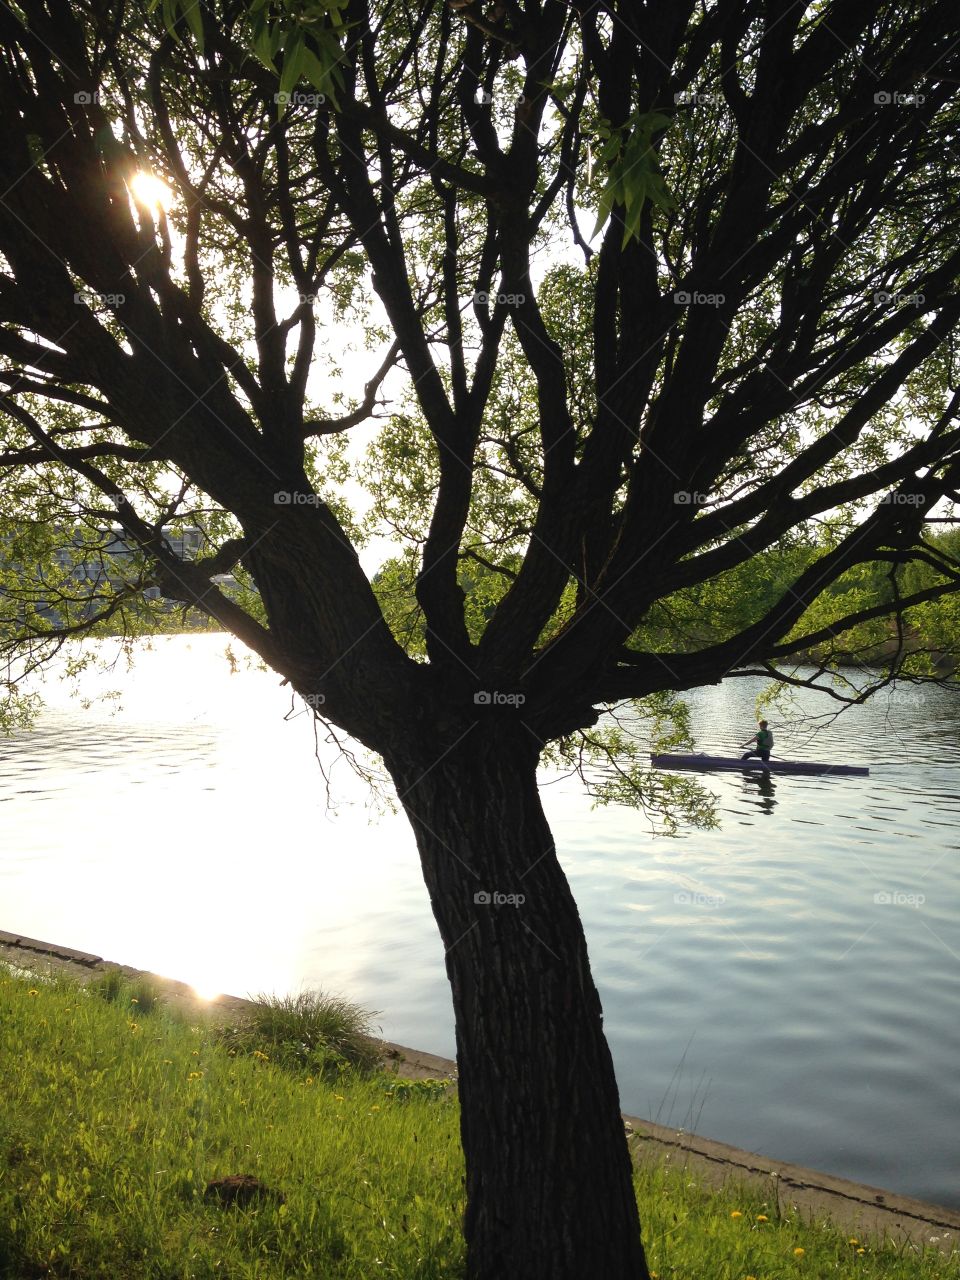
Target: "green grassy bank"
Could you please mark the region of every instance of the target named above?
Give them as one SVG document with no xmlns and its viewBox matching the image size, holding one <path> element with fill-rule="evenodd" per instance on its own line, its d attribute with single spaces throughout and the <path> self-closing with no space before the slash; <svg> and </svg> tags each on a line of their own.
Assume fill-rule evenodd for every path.
<svg viewBox="0 0 960 1280">
<path fill-rule="evenodd" d="M 375 1276 L 420 1280 L 461 1276 L 462 1167 L 456 1102 L 441 1089 L 347 1066 L 344 1046 L 327 1055 L 290 1042 L 281 1050 L 253 1032 L 224 1033 L 178 1021 L 151 1005 L 150 992 L 115 989 L 106 1000 L 69 983 L 50 983 L 0 971 L 0 1278 L 74 1277 L 78 1280 L 288 1280 L 293 1277 L 365 1280 Z M 639 1175 L 638 1194 L 651 1268 L 660 1278 L 784 1280 L 798 1276 L 960 1280 L 960 1258 L 860 1240 L 778 1216 L 776 1207 L 732 1190 L 719 1195 L 698 1186 L 684 1171 L 658 1168 Z M 241 1207 L 205 1190 L 217 1178 L 252 1174 L 263 1194 Z"/>
</svg>

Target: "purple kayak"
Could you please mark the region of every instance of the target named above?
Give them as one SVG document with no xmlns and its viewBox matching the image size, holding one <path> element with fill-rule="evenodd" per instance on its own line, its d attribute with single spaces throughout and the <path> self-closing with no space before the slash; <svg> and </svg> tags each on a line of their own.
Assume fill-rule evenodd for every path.
<svg viewBox="0 0 960 1280">
<path fill-rule="evenodd" d="M 739 757 L 725 757 L 691 753 L 651 755 L 652 764 L 659 769 L 681 769 L 705 771 L 765 771 L 778 774 L 857 776 L 868 776 L 870 770 L 866 767 L 836 763 L 826 763 L 770 759 L 767 763 L 757 758 L 744 760 Z"/>
</svg>

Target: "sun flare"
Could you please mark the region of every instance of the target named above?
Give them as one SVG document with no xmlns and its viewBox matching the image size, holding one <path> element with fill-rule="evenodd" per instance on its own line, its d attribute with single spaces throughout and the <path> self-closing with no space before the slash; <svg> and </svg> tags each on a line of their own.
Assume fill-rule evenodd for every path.
<svg viewBox="0 0 960 1280">
<path fill-rule="evenodd" d="M 160 178 L 147 172 L 141 171 L 134 175 L 129 184 L 132 195 L 138 204 L 155 213 L 159 210 L 166 212 L 170 209 L 173 201 L 173 193 L 169 186 Z"/>
</svg>

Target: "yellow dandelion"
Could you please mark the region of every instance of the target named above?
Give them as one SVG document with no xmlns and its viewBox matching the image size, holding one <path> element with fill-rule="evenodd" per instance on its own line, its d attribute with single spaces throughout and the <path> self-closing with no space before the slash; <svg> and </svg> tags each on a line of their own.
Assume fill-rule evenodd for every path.
<svg viewBox="0 0 960 1280">
<path fill-rule="evenodd" d="M 866 1251 L 863 1247 L 859 1247 L 856 1251 L 858 1255 L 864 1255 Z"/>
<path fill-rule="evenodd" d="M 261 1051 L 257 1050 L 254 1051 L 252 1056 L 263 1061 L 269 1061 L 269 1056 L 265 1053 Z"/>
<path fill-rule="evenodd" d="M 139 1025 L 133 1021 L 129 1021 L 128 1024 L 130 1031 L 136 1033 L 139 1029 Z"/>
<path fill-rule="evenodd" d="M 139 1002 L 138 998 L 132 997 L 130 999 L 130 1003 L 135 1004 L 139 1004 Z"/>
<path fill-rule="evenodd" d="M 375 1104 L 370 1108 L 371 1112 L 380 1110 L 380 1106 Z"/>
<path fill-rule="evenodd" d="M 340 1101 L 344 1101 L 345 1099 L 343 1095 L 334 1095 L 335 1099 L 336 1100 Z"/>
<path fill-rule="evenodd" d="M 36 989 L 28 989 L 28 996 L 38 996 L 40 991 Z"/>
<path fill-rule="evenodd" d="M 203 1075 L 203 1071 L 193 1071 L 188 1074 L 188 1079 L 193 1080 L 197 1079 L 201 1079 Z"/>
<path fill-rule="evenodd" d="M 797 1247 L 793 1249 L 794 1256 L 799 1258 L 804 1256 L 806 1250 L 802 1247 Z"/>
<path fill-rule="evenodd" d="M 756 1218 L 756 1222 L 765 1222 L 769 1221 L 768 1215 L 763 1214 L 759 1214 Z"/>
<path fill-rule="evenodd" d="M 738 1210 L 731 1211 L 730 1217 L 733 1219 L 738 1219 L 742 1217 L 742 1212 Z"/>
<path fill-rule="evenodd" d="M 859 1244 L 859 1241 L 857 1237 L 852 1237 L 847 1240 L 849 1245 L 855 1246 Z"/>
<path fill-rule="evenodd" d="M 314 1082 L 313 1077 L 311 1077 L 307 1076 L 305 1083 L 308 1085 L 312 1085 Z"/>
</svg>

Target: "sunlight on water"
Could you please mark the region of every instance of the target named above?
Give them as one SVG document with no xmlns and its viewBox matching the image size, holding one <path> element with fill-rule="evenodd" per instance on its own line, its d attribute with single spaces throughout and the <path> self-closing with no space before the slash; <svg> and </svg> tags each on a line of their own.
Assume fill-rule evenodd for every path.
<svg viewBox="0 0 960 1280">
<path fill-rule="evenodd" d="M 809 714 L 833 710 L 804 695 L 791 712 L 771 713 L 779 755 L 869 764 L 870 778 L 709 776 L 723 818 L 721 830 L 655 840 L 643 815 L 615 808 L 593 811 L 572 781 L 554 781 L 543 797 L 586 928 L 625 1110 L 768 1154 L 939 1202 L 960 1203 L 954 1177 L 960 1091 L 960 698 L 898 689 L 815 733 Z M 226 661 L 224 636 L 160 638 L 134 669 L 81 680 L 86 708 L 53 678 L 46 683 L 47 710 L 34 731 L 0 743 L 0 926 L 184 979 L 206 995 L 293 992 L 306 984 L 345 994 L 375 1010 L 387 1038 L 453 1056 L 452 1016 L 441 947 L 404 817 L 371 815 L 366 787 L 320 742 L 337 808 L 329 810 L 310 717 L 293 707 L 277 676 Z M 698 749 L 727 754 L 752 734 L 758 681 L 734 680 L 689 694 Z"/>
</svg>

